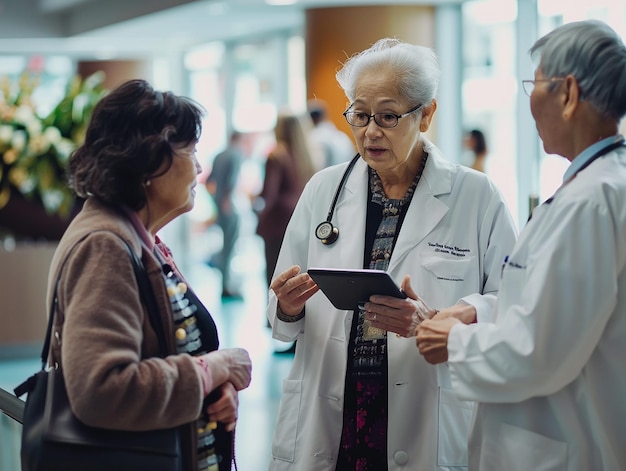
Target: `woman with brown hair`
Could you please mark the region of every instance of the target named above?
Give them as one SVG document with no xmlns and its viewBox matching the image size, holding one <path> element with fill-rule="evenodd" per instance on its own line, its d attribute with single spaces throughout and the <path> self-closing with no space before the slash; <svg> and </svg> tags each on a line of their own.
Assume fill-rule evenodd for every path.
<svg viewBox="0 0 626 471">
<path fill-rule="evenodd" d="M 238 411 L 238 392 L 250 385 L 251 365 L 248 353 L 240 348 L 219 349 L 218 331 L 213 318 L 177 267 L 172 254 L 157 235 L 164 226 L 193 208 L 198 174 L 201 169 L 196 156 L 196 144 L 200 136 L 203 109 L 189 98 L 156 90 L 145 80 L 133 80 L 124 83 L 104 97 L 95 108 L 83 145 L 74 152 L 69 161 L 70 186 L 86 203 L 63 235 L 51 264 L 48 285 L 48 306 L 55 294 L 56 308 L 50 352 L 50 364 L 62 368 L 72 411 L 80 421 L 90 426 L 123 431 L 144 431 L 179 427 L 184 469 L 192 471 L 230 471 L 233 459 L 233 440 Z M 141 259 L 154 295 L 154 312 L 148 312 L 149 302 L 142 297 L 126 245 Z M 160 348 L 158 331 L 163 333 L 164 349 Z M 151 325 L 149 313 L 159 319 Z"/>
<path fill-rule="evenodd" d="M 312 145 L 308 137 L 313 126 L 310 118 L 306 115 L 298 115 L 289 111 L 283 111 L 278 115 L 274 130 L 276 142 L 274 147 L 269 154 L 265 166 L 265 172 L 263 188 L 260 196 L 264 204 L 258 218 L 257 233 L 264 239 L 266 264 L 266 278 L 269 287 L 273 274 L 285 231 L 295 207 L 305 185 L 315 172 L 321 159 L 317 148 Z"/>
</svg>

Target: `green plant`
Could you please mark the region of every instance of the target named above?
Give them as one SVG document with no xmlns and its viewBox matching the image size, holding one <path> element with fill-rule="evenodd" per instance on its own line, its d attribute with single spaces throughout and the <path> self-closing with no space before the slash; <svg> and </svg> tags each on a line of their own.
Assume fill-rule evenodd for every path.
<svg viewBox="0 0 626 471">
<path fill-rule="evenodd" d="M 38 116 L 32 98 L 33 92 L 39 84 L 39 78 L 25 72 L 20 77 L 16 87 L 12 87 L 11 79 L 5 77 L 0 80 L 0 210 L 7 205 L 12 195 L 20 194 L 25 198 L 43 205 L 47 213 L 67 218 L 76 200 L 67 185 L 66 176 L 67 161 L 72 151 L 83 142 L 85 132 L 94 106 L 106 92 L 103 86 L 104 74 L 99 72 L 84 79 L 77 76 L 70 80 L 67 86 L 65 95 L 48 116 L 42 117 Z"/>
</svg>

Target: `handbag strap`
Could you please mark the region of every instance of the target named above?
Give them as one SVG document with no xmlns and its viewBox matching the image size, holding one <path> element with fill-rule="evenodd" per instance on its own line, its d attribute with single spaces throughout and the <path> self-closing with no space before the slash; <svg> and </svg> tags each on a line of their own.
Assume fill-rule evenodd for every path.
<svg viewBox="0 0 626 471">
<path fill-rule="evenodd" d="M 145 306 L 149 316 L 152 327 L 155 331 L 158 339 L 160 354 L 164 357 L 168 355 L 167 345 L 163 326 L 158 316 L 158 310 L 153 290 L 146 271 L 141 260 L 132 248 L 127 240 L 118 235 L 124 243 L 133 264 L 134 273 L 138 284 L 141 299 Z M 48 322 L 45 339 L 41 354 L 42 366 L 42 370 L 46 369 L 51 340 L 52 330 L 54 322 L 54 316 L 58 302 L 58 287 L 60 283 L 60 272 L 56 281 L 52 300 L 49 311 Z"/>
<path fill-rule="evenodd" d="M 44 344 L 42 350 L 41 356 L 41 360 L 42 364 L 41 369 L 45 370 L 47 364 L 47 360 L 50 346 L 52 327 L 53 327 L 54 314 L 58 303 L 57 293 L 60 280 L 60 274 L 56 281 L 54 290 L 53 297 L 49 311 L 48 322 Z"/>
<path fill-rule="evenodd" d="M 158 315 L 158 309 L 154 293 L 146 271 L 141 260 L 126 240 L 122 239 L 125 243 L 132 260 L 136 279 L 138 284 L 141 299 L 146 307 L 152 328 L 155 330 L 159 344 L 160 353 L 162 357 L 168 356 L 168 352 L 165 334 L 161 320 Z"/>
</svg>

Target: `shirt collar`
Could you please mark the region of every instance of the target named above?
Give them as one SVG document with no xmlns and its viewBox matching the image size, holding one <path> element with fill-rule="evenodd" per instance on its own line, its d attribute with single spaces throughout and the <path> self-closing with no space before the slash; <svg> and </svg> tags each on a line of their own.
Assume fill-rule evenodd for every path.
<svg viewBox="0 0 626 471">
<path fill-rule="evenodd" d="M 134 228 L 137 233 L 142 240 L 151 251 L 153 250 L 155 244 L 147 230 L 141 221 L 137 213 L 126 206 L 122 206 L 124 211 L 128 217 Z"/>
<path fill-rule="evenodd" d="M 612 144 L 624 139 L 620 134 L 616 136 L 611 136 L 601 140 L 593 144 L 584 150 L 577 156 L 574 159 L 563 176 L 563 182 L 567 182 L 571 178 L 596 154 Z"/>
</svg>

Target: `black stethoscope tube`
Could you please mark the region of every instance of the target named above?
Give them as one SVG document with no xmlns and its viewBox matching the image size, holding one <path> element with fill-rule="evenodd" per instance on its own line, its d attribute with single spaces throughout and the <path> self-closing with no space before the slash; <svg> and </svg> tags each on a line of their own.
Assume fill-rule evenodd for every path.
<svg viewBox="0 0 626 471">
<path fill-rule="evenodd" d="M 338 199 L 352 170 L 360 158 L 360 154 L 357 153 L 352 159 L 344 172 L 336 191 L 327 215 L 326 220 L 319 224 L 316 229 L 315 232 L 316 237 L 325 245 L 329 245 L 335 242 L 338 237 L 338 228 L 334 227 L 331 222 Z"/>
<path fill-rule="evenodd" d="M 335 207 L 341 192 L 344 186 L 347 179 L 356 163 L 360 159 L 360 154 L 357 153 L 350 162 L 344 173 L 342 177 L 335 193 L 334 198 L 328 212 L 326 220 L 327 222 L 331 222 Z"/>
</svg>

